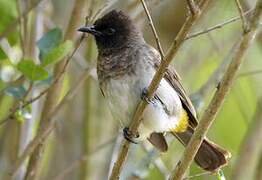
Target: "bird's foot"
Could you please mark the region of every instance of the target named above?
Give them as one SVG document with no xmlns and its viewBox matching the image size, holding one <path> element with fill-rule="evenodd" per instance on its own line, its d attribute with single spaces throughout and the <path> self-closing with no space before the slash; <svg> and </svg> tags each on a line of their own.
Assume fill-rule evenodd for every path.
<svg viewBox="0 0 262 180">
<path fill-rule="evenodd" d="M 147 88 L 145 88 L 142 90 L 141 99 L 145 101 L 149 104 L 153 104 L 154 102 L 152 99 L 148 98 L 147 94 L 148 96 L 148 93 Z"/>
<path fill-rule="evenodd" d="M 134 134 L 134 133 L 130 131 L 128 127 L 125 127 L 123 130 L 123 134 L 125 139 L 130 142 L 135 144 L 139 144 L 133 139 L 139 138 L 139 134 Z"/>
</svg>

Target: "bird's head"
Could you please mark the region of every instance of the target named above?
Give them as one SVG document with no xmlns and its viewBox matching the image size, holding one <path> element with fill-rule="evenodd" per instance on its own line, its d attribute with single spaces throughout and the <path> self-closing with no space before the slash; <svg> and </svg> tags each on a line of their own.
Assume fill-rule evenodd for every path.
<svg viewBox="0 0 262 180">
<path fill-rule="evenodd" d="M 119 48 L 135 40 L 135 41 L 142 38 L 138 30 L 128 15 L 127 15 L 121 11 L 119 11 L 113 10 L 105 15 L 101 18 L 95 21 L 96 22 L 92 25 L 87 26 L 79 28 L 78 31 L 93 34 L 96 40 L 96 43 L 99 49 L 115 48 Z"/>
</svg>

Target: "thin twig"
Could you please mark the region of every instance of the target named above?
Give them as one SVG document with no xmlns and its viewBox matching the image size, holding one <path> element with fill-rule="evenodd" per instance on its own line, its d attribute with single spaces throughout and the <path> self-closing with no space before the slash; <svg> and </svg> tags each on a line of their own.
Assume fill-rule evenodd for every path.
<svg viewBox="0 0 262 180">
<path fill-rule="evenodd" d="M 242 24 L 243 32 L 246 32 L 247 28 L 247 24 L 248 25 L 244 15 L 244 12 L 242 8 L 241 4 L 239 0 L 235 0 L 237 7 L 238 10 L 241 18 Z"/>
<path fill-rule="evenodd" d="M 156 31 L 156 29 L 154 25 L 153 21 L 148 9 L 146 4 L 144 0 L 140 0 L 143 6 L 145 12 L 147 16 L 149 23 L 150 26 L 154 35 L 158 49 L 161 56 L 162 61 L 164 58 L 164 54 L 160 41 L 159 37 Z"/>
<path fill-rule="evenodd" d="M 7 26 L 0 35 L 0 40 L 3 40 L 1 39 L 7 36 L 15 30 L 17 28 L 15 28 L 20 21 L 28 15 L 30 11 L 34 9 L 35 7 L 39 5 L 39 3 L 43 1 L 44 0 L 37 0 L 39 1 L 34 1 L 36 2 L 32 3 L 30 7 L 22 13 L 21 12 L 21 16 L 18 17 L 18 18 L 8 25 Z"/>
<path fill-rule="evenodd" d="M 166 56 L 163 61 L 162 61 L 158 70 L 154 76 L 148 88 L 148 92 L 147 95 L 150 100 L 153 96 L 160 82 L 164 75 L 167 68 L 183 43 L 186 36 L 191 29 L 191 28 L 196 21 L 200 16 L 203 10 L 209 2 L 209 0 L 202 0 L 200 4 L 200 13 L 195 16 L 188 16 L 185 22 L 177 36 L 173 42 Z M 127 141 L 125 139 L 120 149 L 117 160 L 115 163 L 111 173 L 110 180 L 112 180 L 119 179 L 120 173 L 127 155 L 129 149 L 130 143 Z M 133 134 L 137 134 L 137 129 L 142 119 L 141 117 L 145 108 L 146 108 L 147 104 L 147 102 L 143 100 L 138 105 L 136 111 L 130 124 L 129 129 L 132 133 Z"/>
<path fill-rule="evenodd" d="M 185 180 L 192 179 L 197 177 L 206 176 L 213 175 L 213 172 L 203 172 L 198 174 L 197 174 L 190 176 L 189 176 L 185 178 L 182 179 Z"/>
<path fill-rule="evenodd" d="M 233 45 L 231 49 L 224 59 L 217 68 L 209 77 L 206 82 L 202 85 L 201 86 L 197 91 L 190 95 L 190 99 L 191 99 L 193 103 L 195 108 L 196 108 L 197 112 L 200 112 L 204 104 L 202 103 L 205 98 L 210 92 L 212 90 L 215 88 L 222 78 L 223 74 L 225 73 L 226 69 L 230 62 L 230 58 L 231 58 L 235 48 L 237 47 L 236 44 L 234 45 Z"/>
<path fill-rule="evenodd" d="M 120 133 L 121 131 L 120 129 L 120 132 L 119 132 L 113 147 L 112 150 L 111 156 L 110 160 L 111 159 L 108 169 L 109 169 L 107 177 L 108 180 L 110 176 L 113 168 L 115 164 L 115 162 L 118 156 L 122 141 L 123 141 L 123 137 L 124 138 L 122 133 Z"/>
<path fill-rule="evenodd" d="M 37 96 L 32 98 L 28 100 L 23 102 L 19 107 L 13 108 L 9 114 L 8 114 L 6 118 L 0 121 L 0 127 L 6 123 L 7 121 L 12 120 L 15 113 L 20 109 L 22 109 L 26 107 L 39 99 L 48 92 L 50 88 L 51 88 L 60 81 L 61 77 L 63 76 L 66 71 L 68 65 L 74 55 L 80 46 L 82 42 L 85 37 L 85 34 L 84 34 L 80 37 L 79 41 L 76 44 L 74 49 L 70 55 L 69 55 L 65 61 L 65 63 L 62 69 L 56 77 L 50 86 L 45 89 L 41 92 Z"/>
<path fill-rule="evenodd" d="M 89 129 L 90 123 L 93 119 L 92 109 L 92 105 L 94 105 L 94 101 L 90 100 L 93 95 L 92 92 L 93 88 L 91 87 L 93 86 L 91 77 L 86 81 L 85 86 L 84 101 L 85 101 L 84 105 L 86 110 L 84 113 L 84 118 L 83 120 L 81 129 L 78 130 L 82 133 L 81 140 L 80 144 L 82 144 L 82 153 L 87 155 L 90 151 L 90 147 L 94 146 L 90 146 L 90 142 L 91 138 L 89 135 Z M 93 55 L 93 43 L 92 39 L 88 38 L 87 41 L 86 46 L 87 46 L 86 50 L 85 57 L 77 58 L 79 60 L 81 59 L 85 64 L 90 64 L 94 61 L 92 61 Z M 79 179 L 85 179 L 90 176 L 90 170 L 89 161 L 81 161 L 83 162 L 81 165 L 79 175 L 80 173 Z M 95 0 L 89 0 L 87 6 L 88 7 L 85 26 L 87 26 L 89 21 L 89 18 L 93 15 L 95 4 Z M 81 69 L 85 66 L 82 65 L 80 69 Z M 79 51 L 76 55 L 76 57 L 78 53 L 81 56 Z M 74 62 L 78 62 L 79 64 L 79 61 L 74 61 Z"/>
<path fill-rule="evenodd" d="M 243 60 L 243 58 L 247 51 L 253 41 L 257 31 L 262 10 L 262 0 L 258 0 L 254 12 L 253 16 L 250 22 L 250 28 L 248 32 L 244 33 L 241 38 L 240 43 L 236 50 L 231 62 L 224 75 L 217 90 L 205 112 L 202 117 L 195 131 L 195 132 L 186 148 L 180 161 L 172 172 L 171 174 L 170 179 L 179 180 L 183 178 L 186 171 L 191 164 L 200 146 L 208 130 L 212 124 L 217 114 L 223 103 L 226 96 L 229 92 L 233 84 L 234 79 L 238 71 Z"/>
<path fill-rule="evenodd" d="M 54 127 L 55 120 L 52 121 L 52 122 L 48 124 L 48 125 L 44 130 L 37 134 L 35 138 L 29 143 L 24 151 L 18 159 L 16 163 L 15 162 L 15 167 L 12 169 L 11 176 L 14 177 L 16 176 L 16 173 L 18 169 L 20 166 L 29 155 L 32 154 L 32 153 L 37 146 L 47 138 L 54 128 L 55 126 Z M 48 114 L 47 114 L 46 118 L 51 121 L 64 105 L 71 99 L 75 96 L 78 90 L 79 90 L 83 83 L 89 75 L 89 69 L 81 75 L 78 81 L 67 93 L 56 107 Z"/>
<path fill-rule="evenodd" d="M 23 22 L 23 18 L 21 18 L 18 22 L 20 28 L 19 33 L 19 37 L 21 47 L 22 46 L 21 50 L 22 48 L 22 51 L 23 57 L 25 52 L 24 48 L 25 50 L 24 41 L 23 32 L 22 28 L 23 30 L 22 26 Z M 16 0 L 16 8 L 18 13 L 18 17 L 22 17 L 22 8 L 20 0 Z"/>
<path fill-rule="evenodd" d="M 85 36 L 84 34 L 83 34 L 78 42 L 75 47 L 71 54 L 70 54 L 66 60 L 66 61 L 62 69 L 58 75 L 54 80 L 51 85 L 42 91 L 37 96 L 30 99 L 26 101 L 19 107 L 12 109 L 10 113 L 8 114 L 6 118 L 0 121 L 0 127 L 6 123 L 7 121 L 11 120 L 15 113 L 20 109 L 22 109 L 31 104 L 39 99 L 48 92 L 50 88 L 54 86 L 55 84 L 59 82 L 61 78 L 64 74 L 66 71 L 68 65 L 75 53 L 77 51 L 81 44 Z"/>
<path fill-rule="evenodd" d="M 54 128 L 54 124 L 51 120 L 53 116 L 57 113 L 65 102 L 62 100 L 58 105 L 57 105 L 48 113 L 44 119 L 44 121 L 49 122 L 46 126 L 43 127 L 43 128 L 36 136 L 27 147 L 16 163 L 14 168 L 12 171 L 12 176 L 15 176 L 17 170 L 21 164 L 27 157 L 33 153 L 33 152 L 38 146 L 40 144 L 47 138 Z M 70 36 L 72 36 L 75 29 L 73 25 L 72 27 L 68 26 L 73 30 L 69 30 L 66 34 L 67 34 L 67 38 Z M 68 96 L 69 96 L 69 94 L 75 94 L 76 90 L 76 88 L 74 85 L 72 89 L 72 92 L 68 92 L 68 95 L 65 96 L 64 99 L 66 101 L 65 97 Z M 79 45 L 75 47 L 81 46 L 80 45 L 84 37 L 84 35 L 80 38 Z M 76 48 L 72 54 L 73 57 L 74 53 L 78 48 Z M 65 65 L 68 65 L 69 61 L 67 62 L 66 60 Z M 93 20 L 91 17 L 90 19 L 91 23 Z M 76 8 L 75 8 L 76 11 L 80 9 Z M 64 72 L 63 67 L 61 72 Z M 73 19 L 72 21 L 75 23 L 75 22 Z"/>
<path fill-rule="evenodd" d="M 220 23 L 214 26 L 208 28 L 204 30 L 193 33 L 188 35 L 185 39 L 186 40 L 196 37 L 200 35 L 205 34 L 211 31 L 222 28 L 223 27 L 226 25 L 230 24 L 236 21 L 241 19 L 241 17 L 239 16 L 237 17 L 235 17 L 225 21 L 225 22 Z M 249 14 L 249 13 L 253 11 L 251 10 L 249 10 L 244 13 L 242 14 L 245 16 Z"/>
<path fill-rule="evenodd" d="M 187 0 L 187 4 L 192 15 L 197 15 L 195 14 L 199 13 L 199 9 L 194 0 Z"/>
<path fill-rule="evenodd" d="M 50 123 L 51 125 L 50 119 L 46 117 L 49 113 L 53 111 L 57 104 L 59 95 L 62 88 L 62 81 L 64 78 L 64 72 L 67 70 L 63 67 L 67 67 L 70 61 L 70 60 L 64 59 L 63 60 L 56 64 L 54 68 L 54 77 L 59 77 L 60 81 L 59 80 L 48 90 L 46 98 L 44 103 L 42 112 L 41 113 L 40 122 L 37 134 L 41 133 L 45 128 L 47 125 L 48 127 Z M 74 4 L 74 7 L 65 34 L 65 40 L 71 40 L 75 39 L 76 35 L 76 30 L 77 26 L 79 26 L 81 19 L 82 15 L 84 12 L 85 5 L 86 1 L 84 0 L 76 0 Z M 45 148 L 45 141 L 43 141 L 39 144 L 38 144 L 36 148 L 30 157 L 26 174 L 26 179 L 36 179 L 39 177 L 37 177 L 39 173 L 40 167 L 40 163 L 42 159 L 41 157 Z M 80 45 L 84 38 L 83 34 L 80 40 Z"/>
<path fill-rule="evenodd" d="M 24 96 L 24 99 L 22 101 L 24 102 L 29 94 L 30 94 L 33 88 L 33 82 L 31 82 L 30 81 L 29 86 Z"/>
<path fill-rule="evenodd" d="M 133 19 L 138 25 L 142 24 L 144 22 L 145 18 L 143 18 L 143 14 L 145 13 L 144 10 L 144 8 L 139 8 L 141 7 L 137 5 L 140 5 L 140 1 L 134 1 L 135 3 L 129 5 L 131 6 L 127 7 L 129 12 L 131 13 L 129 14 L 134 14 Z M 152 1 L 147 1 L 148 5 L 148 7 L 151 7 L 151 9 L 155 8 L 160 5 L 160 4 L 164 2 L 165 1 L 154 0 L 150 0 Z"/>
</svg>

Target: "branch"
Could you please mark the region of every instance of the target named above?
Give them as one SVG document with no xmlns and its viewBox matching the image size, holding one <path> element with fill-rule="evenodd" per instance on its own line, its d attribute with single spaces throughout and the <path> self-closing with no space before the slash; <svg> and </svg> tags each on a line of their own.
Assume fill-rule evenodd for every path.
<svg viewBox="0 0 262 180">
<path fill-rule="evenodd" d="M 187 0 L 187 3 L 189 8 L 192 15 L 194 15 L 198 13 L 199 13 L 199 11 L 198 7 L 195 2 L 194 0 Z"/>
<path fill-rule="evenodd" d="M 211 172 L 204 172 L 202 173 L 197 174 L 190 176 L 189 176 L 185 178 L 182 179 L 184 180 L 193 179 L 193 178 L 205 176 L 210 176 L 214 174 Z"/>
<path fill-rule="evenodd" d="M 187 18 L 185 22 L 177 36 L 173 42 L 166 56 L 163 61 L 162 61 L 158 70 L 154 76 L 149 87 L 148 88 L 148 93 L 147 95 L 150 100 L 154 95 L 154 93 L 164 75 L 167 68 L 174 57 L 183 43 L 186 36 L 191 29 L 194 23 L 195 23 L 202 13 L 204 8 L 205 8 L 209 1 L 210 0 L 202 0 L 199 7 L 200 11 L 199 14 L 193 15 Z M 120 173 L 127 155 L 130 144 L 128 141 L 124 140 L 124 141 L 120 149 L 117 160 L 115 163 L 111 173 L 110 180 L 112 180 L 119 179 Z M 129 131 L 130 130 L 132 134 L 137 134 L 137 129 L 141 121 L 141 116 L 143 112 L 147 105 L 147 101 L 141 101 L 138 105 L 137 109 L 133 117 L 133 119 L 129 127 Z"/>
<path fill-rule="evenodd" d="M 239 149 L 240 151 L 238 155 L 238 158 L 235 163 L 236 164 L 232 174 L 232 180 L 243 180 L 250 176 L 247 175 L 251 175 L 250 173 L 250 169 L 253 169 L 258 162 L 262 145 L 261 147 L 260 141 L 262 138 L 262 99 L 261 97 L 257 105 L 257 109 L 252 121 L 252 123 L 249 128 L 242 143 L 242 144 Z"/>
<path fill-rule="evenodd" d="M 197 112 L 200 112 L 202 107 L 204 106 L 203 101 L 210 91 L 214 89 L 215 86 L 219 83 L 222 78 L 223 74 L 225 73 L 226 69 L 230 62 L 230 56 L 231 58 L 233 53 L 236 46 L 237 45 L 234 45 L 224 59 L 217 68 L 209 77 L 207 80 L 197 91 L 190 95 L 190 99 L 191 99 Z"/>
<path fill-rule="evenodd" d="M 128 12 L 133 13 L 134 15 L 133 20 L 139 25 L 143 23 L 144 23 L 145 18 L 143 18 L 143 14 L 145 13 L 144 8 L 141 8 L 139 7 L 140 3 L 141 0 L 139 1 L 135 1 L 132 3 L 131 3 L 127 6 Z M 165 1 L 154 0 L 150 0 L 152 1 L 147 1 L 148 3 L 148 7 L 155 8 L 160 5 L 160 4 L 164 2 Z"/>
<path fill-rule="evenodd" d="M 214 26 L 208 28 L 204 30 L 193 33 L 188 35 L 185 39 L 186 40 L 196 37 L 200 35 L 202 35 L 214 30 L 219 29 L 225 26 L 226 25 L 230 24 L 236 21 L 241 19 L 241 17 L 239 16 L 232 18 Z M 251 10 L 246 11 L 244 14 L 243 12 L 243 16 L 245 16 L 249 14 L 249 13 L 253 11 Z"/>
<path fill-rule="evenodd" d="M 161 46 L 160 40 L 156 31 L 156 29 L 154 25 L 153 21 L 148 9 L 146 4 L 144 0 L 140 0 L 143 6 L 145 12 L 147 16 L 149 23 L 150 26 L 154 35 L 158 49 L 161 56 L 162 61 L 164 58 L 164 54 L 163 50 Z"/>
<path fill-rule="evenodd" d="M 238 10 L 241 18 L 243 31 L 244 32 L 248 31 L 247 30 L 247 24 L 244 14 L 244 12 L 241 5 L 239 0 L 235 0 L 237 7 Z"/>
<path fill-rule="evenodd" d="M 15 177 L 18 169 L 25 159 L 35 151 L 37 154 L 40 152 L 39 145 L 43 145 L 43 141 L 48 137 L 54 128 L 54 123 L 55 122 L 51 121 L 53 117 L 61 108 L 67 99 L 75 94 L 76 91 L 78 86 L 72 86 L 75 88 L 71 88 L 69 92 L 65 95 L 63 99 L 58 105 L 54 104 L 48 104 L 52 102 L 47 103 L 48 100 L 46 100 L 46 106 L 48 109 L 48 105 L 57 105 L 53 108 L 49 110 L 51 111 L 47 112 L 42 112 L 43 116 L 43 118 L 42 116 L 43 121 L 48 122 L 45 126 L 43 126 L 41 131 L 39 131 L 35 137 L 26 148 L 22 155 L 20 157 L 15 164 L 15 166 L 12 170 L 11 175 L 13 177 Z M 77 20 L 81 19 L 80 17 L 76 17 L 81 14 L 78 7 L 76 7 L 73 12 L 74 16 L 75 17 L 72 16 L 70 21 L 66 35 L 66 39 L 74 39 L 69 36 L 74 36 L 74 32 L 76 28 L 77 24 L 74 24 L 78 22 Z M 78 44 L 71 55 L 64 63 L 62 70 L 57 72 L 58 73 L 57 77 L 62 77 L 70 60 L 80 45 L 85 36 L 83 35 L 80 39 L 79 43 Z M 42 94 L 49 93 L 49 96 L 53 96 L 57 93 L 51 93 L 49 92 L 53 91 L 50 87 L 50 91 L 47 88 L 45 93 L 43 90 Z M 33 165 L 30 166 L 34 169 L 37 168 Z M 49 97 L 52 101 L 56 98 L 56 95 L 53 99 Z M 85 7 L 83 5 L 77 4 L 81 7 Z M 91 18 L 90 18 L 92 22 L 95 19 Z M 37 174 L 31 174 L 34 176 Z M 72 26 L 69 25 L 72 24 L 74 25 Z M 80 80 L 78 83 L 80 84 Z"/>
<path fill-rule="evenodd" d="M 24 20 L 20 22 L 20 32 L 21 46 L 23 51 L 23 55 L 22 59 L 26 58 L 24 57 L 29 57 L 35 60 L 37 59 L 37 47 L 35 43 L 40 37 L 43 31 L 43 23 L 42 18 L 38 18 L 40 17 L 42 13 L 40 9 L 41 8 L 37 8 L 33 11 L 34 15 L 30 17 L 33 17 L 30 24 L 28 24 L 29 16 L 23 19 Z M 35 103 L 37 104 L 32 105 L 32 109 L 31 112 L 32 116 L 29 118 L 25 118 L 25 122 L 21 124 L 20 129 L 20 134 L 18 151 L 18 155 L 20 155 L 24 150 L 30 141 L 33 139 L 34 135 L 34 128 L 35 122 L 37 119 L 36 114 L 37 114 L 36 110 L 38 107 L 39 103 Z M 32 5 L 30 4 L 34 2 L 34 1 L 29 2 L 18 0 L 17 1 L 17 7 L 18 11 L 24 11 L 24 7 L 27 7 Z M 35 83 L 31 81 L 28 88 L 26 94 L 25 92 L 24 99 L 19 103 L 24 103 L 24 102 L 29 94 L 31 98 L 35 90 L 33 88 L 34 84 Z M 19 171 L 18 172 L 18 180 L 20 177 L 20 179 L 24 177 L 27 164 L 25 161 L 20 167 Z M 37 31 L 42 32 L 40 33 L 36 33 Z"/>
<path fill-rule="evenodd" d="M 257 29 L 259 25 L 259 22 L 262 10 L 262 0 L 258 0 L 253 16 L 250 22 L 250 28 L 248 32 L 245 32 L 241 38 L 240 43 L 236 50 L 231 62 L 225 73 L 215 94 L 200 121 L 193 136 L 192 137 L 180 161 L 172 172 L 170 178 L 170 179 L 179 180 L 183 178 L 186 171 L 191 164 L 208 130 L 212 124 L 217 114 L 223 103 L 226 96 L 229 92 L 233 84 L 233 81 L 239 69 L 242 62 L 244 56 L 247 50 L 250 46 L 253 41 L 256 34 Z"/>
<path fill-rule="evenodd" d="M 84 89 L 85 89 L 83 94 L 84 102 L 85 111 L 83 115 L 81 126 L 82 127 L 78 130 L 82 133 L 80 140 L 82 154 L 88 154 L 90 151 L 90 139 L 92 138 L 89 133 L 90 127 L 90 122 L 92 122 L 94 115 L 95 114 L 92 114 L 93 110 L 92 105 L 96 106 L 92 100 L 93 95 L 93 87 L 92 80 L 90 77 L 85 83 L 83 90 Z M 78 60 L 81 60 L 82 65 L 78 64 L 80 69 L 83 68 L 83 64 L 90 64 L 92 63 L 93 55 L 94 55 L 93 51 L 94 47 L 93 44 L 94 44 L 91 38 L 88 38 L 86 42 L 85 54 L 83 57 L 79 52 L 75 55 L 79 55 L 79 56 Z M 80 169 L 79 174 L 79 179 L 86 179 L 86 177 L 90 177 L 90 170 L 89 161 L 81 161 L 81 166 L 78 168 Z M 88 17 L 89 17 L 93 14 L 95 5 L 95 0 L 89 0 L 88 3 L 88 10 L 86 18 L 86 22 L 88 22 Z M 80 63 L 79 61 L 73 61 L 76 62 Z M 61 179 L 65 179 L 67 178 L 63 178 Z"/>
<path fill-rule="evenodd" d="M 61 92 L 62 86 L 62 81 L 64 77 L 63 75 L 64 67 L 67 67 L 69 61 L 63 60 L 57 64 L 54 68 L 54 77 L 58 77 L 61 76 L 59 81 L 50 88 L 47 93 L 46 99 L 44 103 L 43 109 L 41 113 L 39 128 L 38 129 L 37 134 L 41 133 L 49 124 L 52 124 L 47 116 L 50 112 L 52 112 L 58 103 L 58 98 Z M 85 5 L 86 1 L 84 0 L 75 0 L 74 5 L 70 19 L 65 33 L 65 40 L 71 40 L 75 39 L 76 35 L 76 30 L 80 23 L 81 23 L 81 19 L 84 13 Z M 30 180 L 33 179 L 37 179 L 37 177 L 39 173 L 41 158 L 44 151 L 45 145 L 45 141 L 42 141 L 42 143 L 38 144 L 36 148 L 30 157 L 26 174 L 26 179 Z"/>
<path fill-rule="evenodd" d="M 38 4 L 44 0 L 38 0 L 31 4 L 31 6 L 21 14 L 22 15 L 18 17 L 18 18 L 8 25 L 7 26 L 0 35 L 0 40 L 1 40 L 5 37 L 9 35 L 11 33 L 16 29 L 15 26 L 17 26 L 21 20 L 27 16 L 31 10 L 33 10 L 36 6 L 40 5 Z"/>
<path fill-rule="evenodd" d="M 59 104 L 54 108 L 52 112 L 48 113 L 46 116 L 46 120 L 48 120 L 52 123 L 50 123 L 39 133 L 35 136 L 33 140 L 29 143 L 24 151 L 15 163 L 15 165 L 10 174 L 13 179 L 16 175 L 17 171 L 20 166 L 25 160 L 28 156 L 32 154 L 36 147 L 40 144 L 47 138 L 54 128 L 54 126 L 55 120 L 51 121 L 60 110 L 63 106 L 65 104 L 71 99 L 75 96 L 81 86 L 86 79 L 89 76 L 91 68 L 90 70 L 88 69 L 87 71 L 82 74 L 78 81 L 68 92 L 63 98 Z"/>
<path fill-rule="evenodd" d="M 32 98 L 25 102 L 18 108 L 16 108 L 12 109 L 10 113 L 4 119 L 0 120 L 0 127 L 6 123 L 8 121 L 12 119 L 14 115 L 19 109 L 24 108 L 29 105 L 41 98 L 44 95 L 56 84 L 58 83 L 63 76 L 66 71 L 67 67 L 68 66 L 70 61 L 80 46 L 82 42 L 85 37 L 85 34 L 83 34 L 78 42 L 75 46 L 75 48 L 73 51 L 65 61 L 64 65 L 62 69 L 56 77 L 55 79 L 49 87 L 45 89 L 41 92 L 37 96 Z M 95 15 L 90 18 L 91 23 L 93 21 L 106 10 L 112 6 L 113 4 L 117 2 L 117 0 L 113 0 L 115 1 L 107 1 L 105 5 L 95 13 Z M 16 20 L 18 22 L 16 22 L 17 24 L 20 20 L 22 18 L 30 12 L 26 12 L 28 13 L 24 15 Z M 72 32 L 66 34 L 71 35 L 75 29 L 72 26 Z M 30 9 L 30 11 L 38 4 L 33 4 L 36 5 L 28 9 Z M 0 36 L 0 41 L 2 37 L 3 32 Z M 42 0 L 38 1 L 41 2 Z M 88 22 L 87 20 L 86 23 Z M 5 37 L 4 35 L 3 37 Z"/>
<path fill-rule="evenodd" d="M 6 123 L 8 121 L 12 119 L 13 119 L 14 114 L 20 109 L 22 109 L 36 101 L 46 94 L 50 89 L 60 81 L 61 77 L 63 77 L 64 73 L 65 73 L 70 61 L 80 46 L 85 36 L 83 35 L 80 39 L 75 46 L 74 50 L 72 52 L 65 61 L 65 63 L 63 67 L 61 72 L 57 75 L 51 85 L 42 91 L 37 96 L 30 99 L 26 101 L 21 105 L 20 106 L 13 109 L 11 111 L 7 116 L 6 118 L 0 121 L 0 127 Z"/>
</svg>

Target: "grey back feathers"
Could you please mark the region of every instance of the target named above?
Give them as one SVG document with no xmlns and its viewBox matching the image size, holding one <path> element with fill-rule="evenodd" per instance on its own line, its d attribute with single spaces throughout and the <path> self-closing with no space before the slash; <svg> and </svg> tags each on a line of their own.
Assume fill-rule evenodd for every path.
<svg viewBox="0 0 262 180">
<path fill-rule="evenodd" d="M 101 89 L 111 100 L 115 98 L 111 104 L 115 106 L 115 114 L 119 114 L 120 119 L 124 120 L 130 118 L 139 101 L 142 90 L 148 86 L 160 64 L 160 57 L 159 53 L 145 42 L 139 30 L 128 16 L 121 11 L 113 11 L 110 12 L 100 19 L 95 22 L 94 26 L 85 29 L 94 35 L 99 52 L 97 66 L 98 77 Z M 187 145 L 198 123 L 193 105 L 187 96 L 174 69 L 170 66 L 166 72 L 164 78 L 168 85 L 160 91 L 163 95 L 171 94 L 166 99 L 166 104 L 161 105 L 161 111 L 167 105 L 173 109 L 177 108 L 179 103 L 181 108 L 186 111 L 189 118 L 189 125 L 184 133 L 173 133 L 183 145 Z M 196 163 L 206 170 L 213 171 L 227 164 L 227 160 L 230 155 L 227 151 L 205 138 L 195 158 Z M 166 151 L 168 147 L 162 132 L 154 129 L 148 139 L 153 145 L 161 151 Z M 152 123 L 153 116 L 150 116 L 150 126 L 155 127 L 157 123 Z M 171 116 L 177 113 L 162 113 L 168 116 Z M 158 122 L 163 122 L 162 115 Z M 126 111 L 124 111 L 124 106 L 127 106 Z M 177 97 L 177 100 L 172 98 L 172 97 Z M 120 113 L 128 111 L 126 113 Z"/>
</svg>

